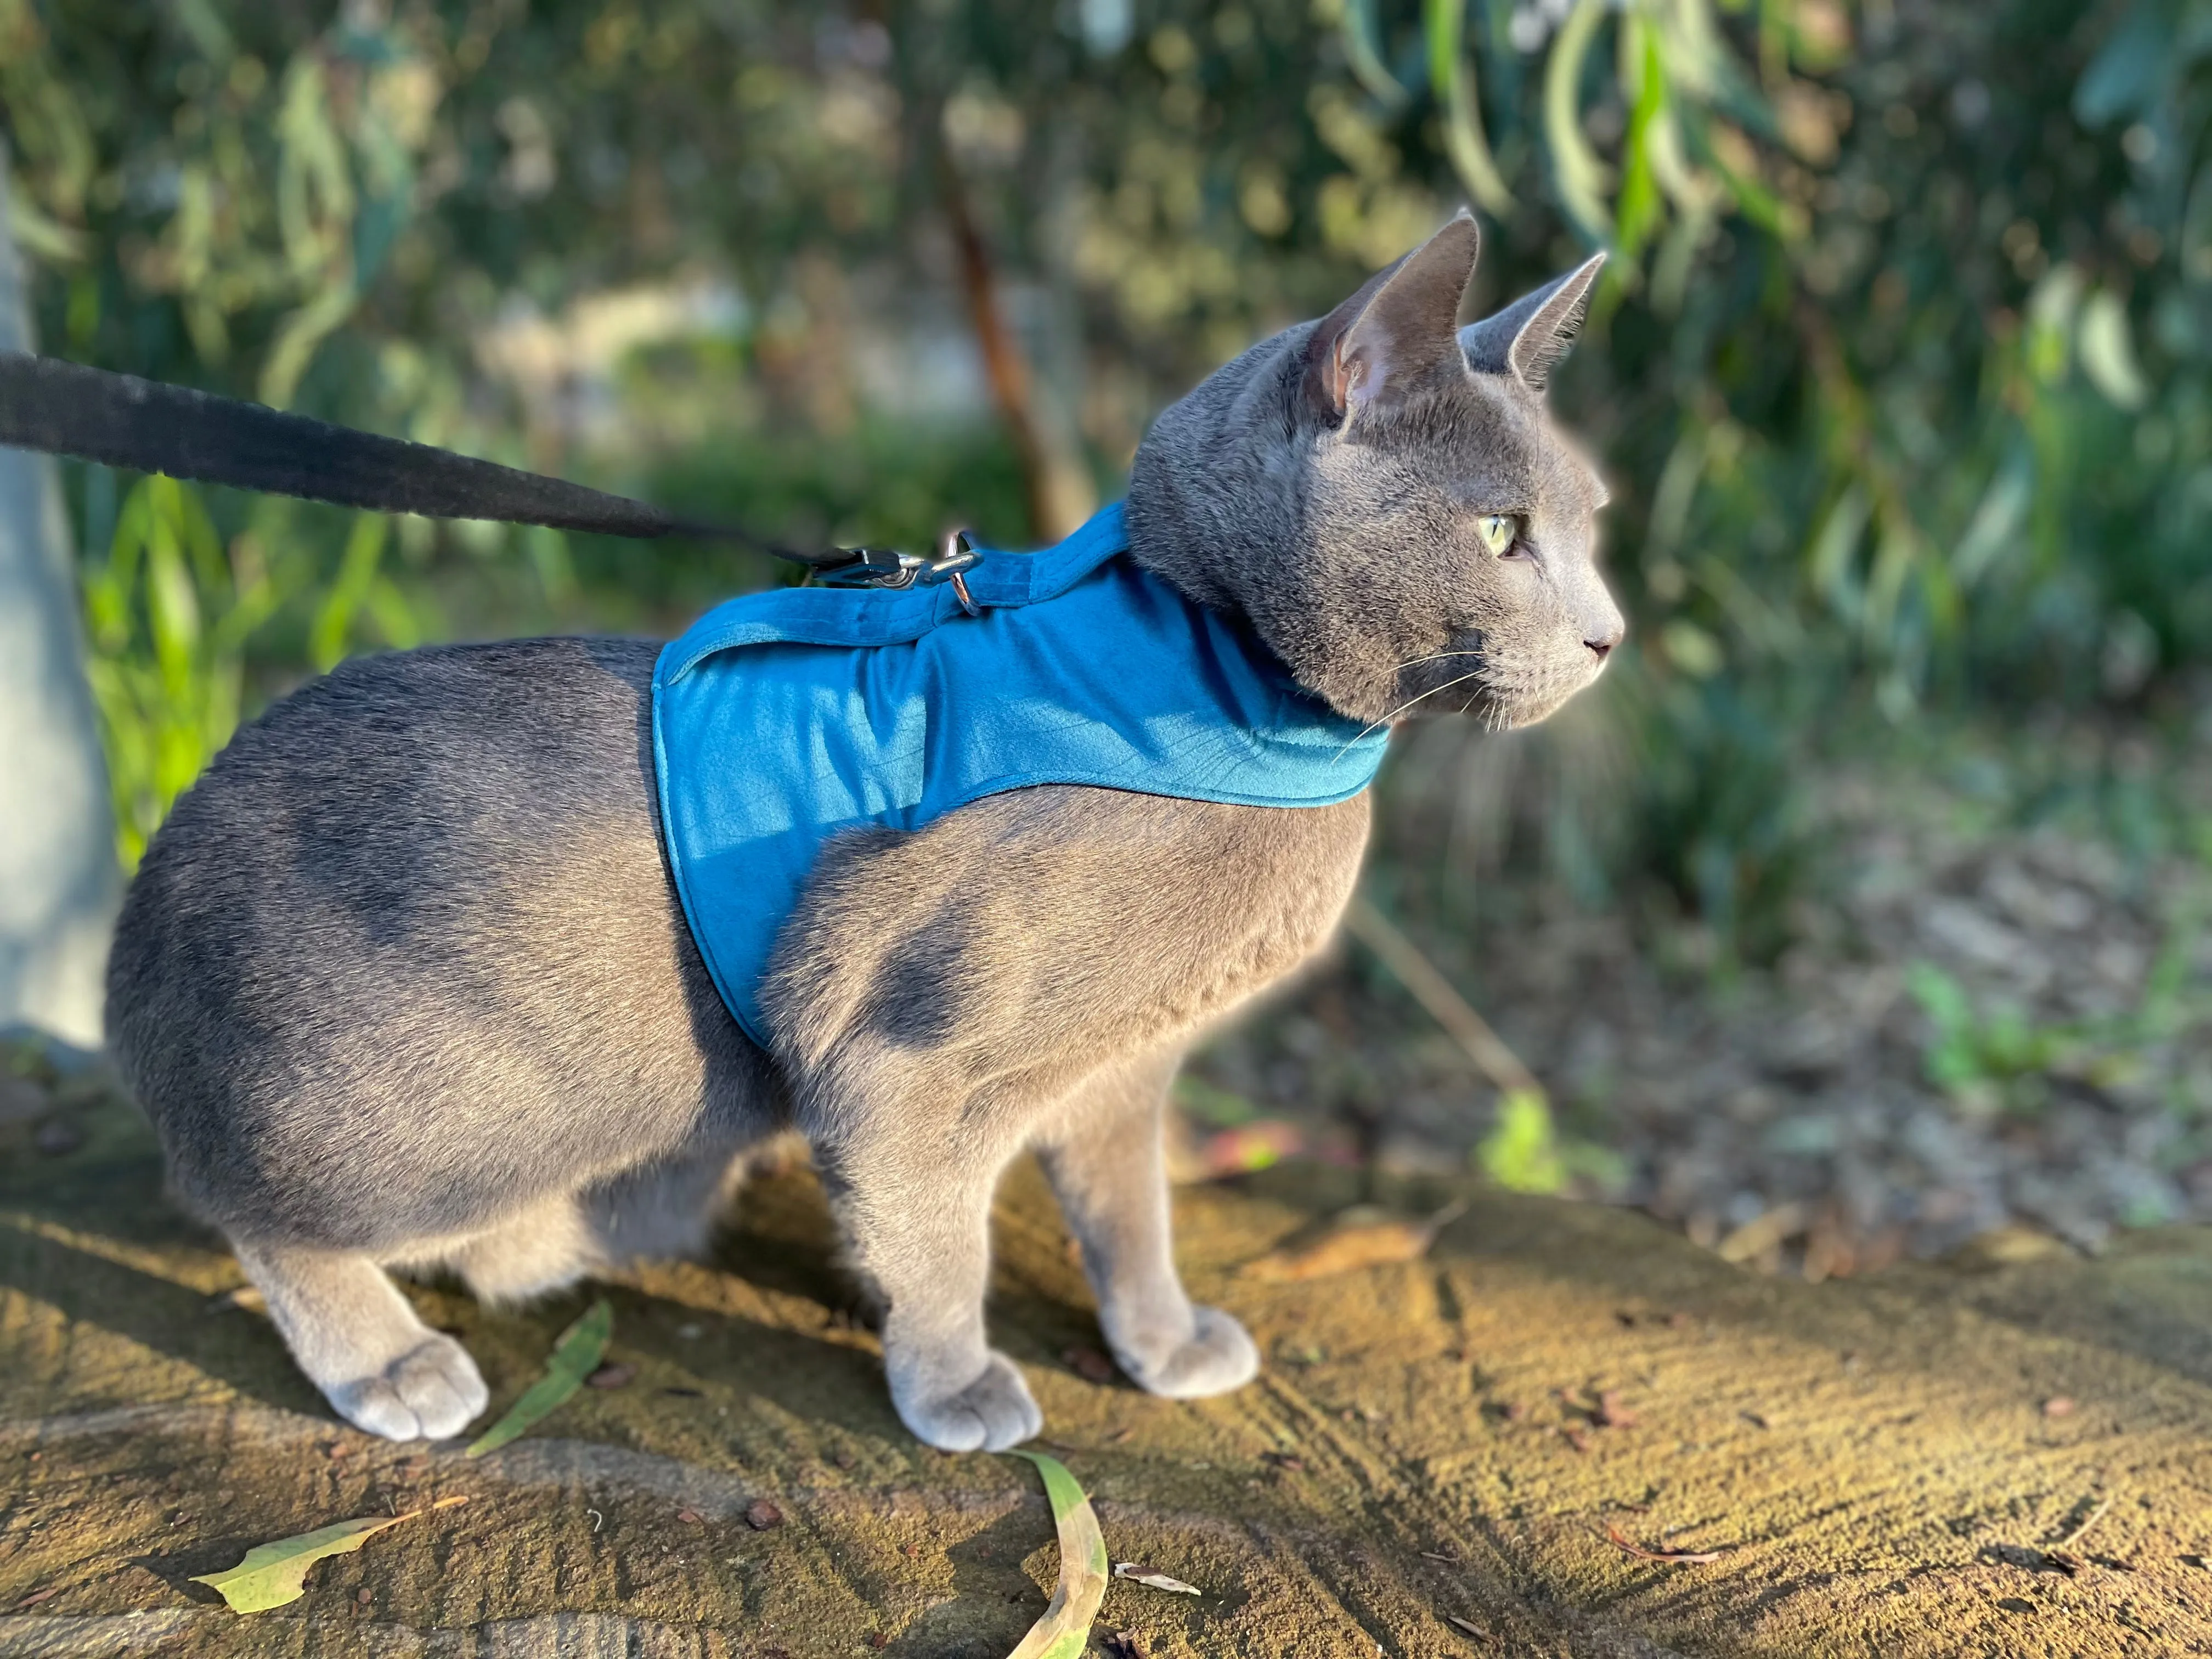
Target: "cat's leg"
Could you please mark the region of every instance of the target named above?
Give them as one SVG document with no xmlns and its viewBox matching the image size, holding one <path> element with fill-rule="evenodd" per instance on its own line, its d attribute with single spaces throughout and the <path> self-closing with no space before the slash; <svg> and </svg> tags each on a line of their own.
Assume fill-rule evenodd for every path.
<svg viewBox="0 0 2212 1659">
<path fill-rule="evenodd" d="M 1099 1304 L 1101 1328 L 1121 1369 L 1149 1392 L 1173 1398 L 1195 1398 L 1228 1392 L 1251 1380 L 1259 1369 L 1259 1354 L 1249 1334 L 1233 1316 L 1190 1303 L 1173 1265 L 1161 1121 L 1165 1094 L 1181 1056 L 1171 1053 L 1109 1066 L 1079 1088 L 1038 1138 L 1037 1149 L 1082 1252 L 1084 1264 Z"/>
<path fill-rule="evenodd" d="M 600 1181 L 580 1193 L 560 1194 L 541 1200 L 450 1251 L 446 1258 L 480 1301 L 493 1304 L 520 1302 L 563 1289 L 586 1276 L 641 1261 L 693 1257 L 703 1251 L 720 1214 L 742 1178 L 744 1159 L 729 1144 L 719 1141 L 651 1162 Z"/>
<path fill-rule="evenodd" d="M 488 1405 L 489 1393 L 472 1359 L 458 1342 L 424 1326 L 382 1270 L 366 1255 L 292 1247 L 237 1245 L 236 1255 L 247 1276 L 262 1292 L 273 1322 L 302 1370 L 342 1417 L 360 1429 L 395 1440 L 446 1438 L 458 1433 Z"/>
<path fill-rule="evenodd" d="M 962 1127 L 881 1107 L 848 1124 L 852 1132 L 834 1142 L 817 1139 L 815 1154 L 846 1237 L 849 1261 L 884 1307 L 882 1333 L 886 1370 L 895 1407 L 912 1433 L 933 1446 L 949 1451 L 1003 1450 L 1039 1433 L 1043 1419 L 1016 1365 L 986 1341 L 982 1310 L 988 1275 L 988 1217 L 992 1192 L 1012 1147 L 966 1144 Z"/>
<path fill-rule="evenodd" d="M 705 1250 L 717 1223 L 743 1181 L 746 1154 L 738 1146 L 719 1142 L 623 1172 L 590 1188 L 582 1196 L 583 1211 L 599 1254 L 606 1262 L 618 1265 L 641 1259 L 696 1258 Z"/>
<path fill-rule="evenodd" d="M 536 1202 L 447 1252 L 444 1262 L 459 1274 L 478 1303 L 495 1306 L 518 1304 L 562 1290 L 611 1261 L 601 1249 L 583 1196 L 562 1193 Z"/>
</svg>

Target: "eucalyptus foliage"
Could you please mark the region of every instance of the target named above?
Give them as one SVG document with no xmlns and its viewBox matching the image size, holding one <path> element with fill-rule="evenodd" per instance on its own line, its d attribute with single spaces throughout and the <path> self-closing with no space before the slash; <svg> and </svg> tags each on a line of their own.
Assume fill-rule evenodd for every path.
<svg viewBox="0 0 2212 1659">
<path fill-rule="evenodd" d="M 2002 695 L 2134 700 L 2212 651 L 2212 311 L 2208 0 L 1252 0 L 1209 6 L 1160 0 L 942 0 L 848 8 L 731 0 L 443 0 L 327 6 L 0 0 L 0 99 L 18 174 L 16 235 L 40 262 L 44 338 L 81 360 L 240 392 L 519 462 L 677 495 L 802 534 L 922 536 L 950 519 L 1024 532 L 1014 447 L 931 411 L 931 371 L 906 368 L 888 405 L 866 342 L 965 325 L 953 224 L 973 222 L 1065 437 L 1109 490 L 1153 407 L 1260 333 L 1321 309 L 1468 199 L 1484 217 L 1486 298 L 1504 299 L 1597 246 L 1613 253 L 1589 334 L 1554 395 L 1615 474 L 1614 561 L 1638 622 L 1610 718 L 1645 759 L 1611 842 L 1554 816 L 1544 838 L 1585 889 L 1633 856 L 1725 931 L 1779 903 L 1802 856 L 1790 804 L 1801 733 L 1857 698 L 1893 721 L 1936 700 Z M 343 651 L 468 627 L 665 623 L 753 568 L 411 524 L 396 531 L 234 501 L 132 493 L 119 520 L 97 478 L 79 478 L 104 704 L 115 744 L 168 758 L 119 767 L 153 811 L 235 712 L 234 659 L 262 690 Z M 210 678 L 179 676 L 177 569 L 192 581 Z"/>
</svg>

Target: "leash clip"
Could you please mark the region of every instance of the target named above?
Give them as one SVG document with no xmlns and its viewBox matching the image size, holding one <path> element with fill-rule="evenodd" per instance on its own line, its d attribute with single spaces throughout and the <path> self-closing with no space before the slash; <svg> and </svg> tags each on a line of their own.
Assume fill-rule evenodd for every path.
<svg viewBox="0 0 2212 1659">
<path fill-rule="evenodd" d="M 843 562 L 816 570 L 814 578 L 825 586 L 898 591 L 950 583 L 963 610 L 969 617 L 981 616 L 981 608 L 969 591 L 964 574 L 982 563 L 983 554 L 974 547 L 966 529 L 948 531 L 934 559 L 886 549 L 864 548 L 851 550 Z"/>
</svg>

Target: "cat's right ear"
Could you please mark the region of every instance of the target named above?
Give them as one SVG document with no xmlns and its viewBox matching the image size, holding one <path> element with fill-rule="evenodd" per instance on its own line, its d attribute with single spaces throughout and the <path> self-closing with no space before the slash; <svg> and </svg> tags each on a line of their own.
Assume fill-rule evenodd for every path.
<svg viewBox="0 0 2212 1659">
<path fill-rule="evenodd" d="M 1590 292 L 1607 256 L 1601 251 L 1574 270 L 1518 300 L 1490 318 L 1466 325 L 1459 337 L 1468 366 L 1480 373 L 1513 374 L 1534 390 L 1543 391 L 1551 370 L 1565 354 L 1580 327 Z"/>
<path fill-rule="evenodd" d="M 1464 210 L 1425 243 L 1377 274 L 1321 321 L 1308 342 L 1302 390 L 1309 407 L 1320 419 L 1333 424 L 1398 398 L 1447 363 L 1454 374 L 1464 373 L 1455 330 L 1459 307 L 1475 264 L 1480 238 L 1474 218 Z"/>
</svg>

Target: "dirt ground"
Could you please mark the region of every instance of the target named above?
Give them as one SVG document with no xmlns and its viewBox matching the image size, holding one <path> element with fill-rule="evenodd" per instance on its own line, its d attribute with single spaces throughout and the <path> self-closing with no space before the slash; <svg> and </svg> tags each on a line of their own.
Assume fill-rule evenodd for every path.
<svg viewBox="0 0 2212 1659">
<path fill-rule="evenodd" d="M 1644 1209 L 1706 1244 L 1730 1239 L 1771 1271 L 1822 1277 L 1908 1255 L 1931 1259 L 1993 1229 L 2024 1224 L 2093 1251 L 2126 1228 L 2212 1220 L 2212 716 L 2186 750 L 2158 750 L 2131 728 L 2079 726 L 1867 759 L 1823 771 L 1806 793 L 1817 871 L 1796 901 L 1790 946 L 1775 962 L 1723 969 L 1702 929 L 1614 904 L 1531 908 L 1513 921 L 1440 921 L 1421 902 L 1401 904 L 1398 920 L 1550 1089 L 1565 1130 L 1601 1154 L 1577 1190 Z M 1200 1053 L 1194 1065 L 1217 1094 L 1297 1127 L 1310 1146 L 1341 1156 L 1364 1133 L 1372 1158 L 1401 1173 L 1462 1171 L 1492 1122 L 1492 1091 L 1450 1040 L 1353 944 L 1299 988 Z M 1511 792 L 1479 767 L 1455 787 L 1479 803 Z M 1447 757 L 1408 771 L 1449 795 L 1460 776 Z M 1391 798 L 1385 814 L 1443 818 L 1443 808 Z M 1935 991 L 1957 1000 L 1948 1031 L 1928 1006 Z"/>
<path fill-rule="evenodd" d="M 2212 1655 L 2212 1231 L 2180 1227 L 2127 1234 L 2094 1261 L 2042 1237 L 1998 1233 L 1963 1259 L 1813 1285 L 1736 1269 L 1650 1218 L 1620 1210 L 1478 1191 L 1425 1259 L 1279 1285 L 1237 1271 L 1352 1197 L 1349 1175 L 1309 1164 L 1179 1194 L 1182 1259 L 1194 1291 L 1245 1317 L 1270 1358 L 1262 1379 L 1232 1399 L 1180 1406 L 1082 1375 L 1097 1335 L 1062 1229 L 1038 1178 L 1018 1170 L 1002 1199 L 994 1329 L 1037 1389 L 1051 1445 L 1095 1495 L 1110 1552 L 1199 1584 L 1197 1599 L 1115 1583 L 1097 1630 L 1147 1656 L 2024 1656 Z M 902 1431 L 830 1257 L 827 1216 L 803 1168 L 757 1182 L 711 1263 L 655 1267 L 609 1288 L 624 1387 L 586 1389 L 529 1437 L 474 1462 L 452 1445 L 398 1447 L 341 1428 L 292 1368 L 264 1318 L 226 1296 L 242 1282 L 229 1257 L 163 1202 L 151 1139 L 129 1108 L 106 1100 L 0 1127 L 0 1655 L 410 1656 L 1003 1656 L 1042 1609 L 1056 1559 L 1034 1474 L 1013 1459 L 927 1452 Z M 189 1577 L 233 1565 L 251 1544 L 459 1493 L 471 1498 L 314 1568 L 303 1601 L 241 1620 Z M 480 1358 L 501 1407 L 527 1384 L 584 1297 L 497 1315 L 434 1287 L 412 1292 Z M 1449 1184 L 1408 1182 L 1385 1194 L 1413 1213 L 1453 1195 Z M 1720 1553 L 1696 1565 L 1640 1559 L 1607 1536 L 1652 1550 Z M 785 1520 L 757 1530 L 744 1516 L 763 1497 Z"/>
</svg>

